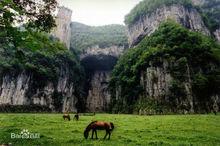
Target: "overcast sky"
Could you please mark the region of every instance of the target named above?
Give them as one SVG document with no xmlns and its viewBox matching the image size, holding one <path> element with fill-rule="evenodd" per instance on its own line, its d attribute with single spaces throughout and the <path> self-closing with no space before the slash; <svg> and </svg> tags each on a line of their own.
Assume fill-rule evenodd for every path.
<svg viewBox="0 0 220 146">
<path fill-rule="evenodd" d="M 111 24 L 124 24 L 124 16 L 129 13 L 132 8 L 138 3 L 142 0 L 58 0 L 59 5 L 67 7 L 73 11 L 72 20 L 73 21 L 75 21 L 83 23 L 88 25 L 97 26 Z"/>
</svg>

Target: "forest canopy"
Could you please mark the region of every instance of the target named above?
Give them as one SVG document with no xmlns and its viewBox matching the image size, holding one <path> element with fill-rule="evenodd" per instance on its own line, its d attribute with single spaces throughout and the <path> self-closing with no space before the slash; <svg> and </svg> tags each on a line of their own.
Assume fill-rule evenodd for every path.
<svg viewBox="0 0 220 146">
<path fill-rule="evenodd" d="M 127 46 L 128 44 L 126 30 L 125 26 L 121 25 L 116 25 L 96 26 L 88 26 L 80 23 L 74 22 L 71 25 L 71 48 L 75 50 L 82 51 L 90 47 L 97 45 L 101 48 L 103 48 L 108 47 L 113 45 L 118 46 Z"/>
</svg>

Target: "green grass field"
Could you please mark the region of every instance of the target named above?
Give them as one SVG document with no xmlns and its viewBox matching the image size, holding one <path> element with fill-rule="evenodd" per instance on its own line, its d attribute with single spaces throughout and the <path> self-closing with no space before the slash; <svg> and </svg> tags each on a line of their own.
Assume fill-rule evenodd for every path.
<svg viewBox="0 0 220 146">
<path fill-rule="evenodd" d="M 90 146 L 94 145 L 124 146 L 153 145 L 157 146 L 162 145 L 199 145 L 216 146 L 220 145 L 220 116 L 210 115 L 176 115 L 154 116 L 121 115 L 97 114 L 94 116 L 80 116 L 80 121 L 64 121 L 62 118 L 62 114 L 0 114 L 0 144 L 6 143 L 10 143 L 14 146 L 20 145 L 24 146 L 39 145 L 45 146 L 68 145 L 86 145 Z M 105 134 L 104 131 L 98 131 L 99 140 L 84 139 L 83 134 L 84 129 L 92 120 L 97 120 L 110 121 L 114 123 L 115 127 L 110 140 L 102 140 Z M 20 133 L 23 129 L 27 129 L 33 133 L 40 133 L 40 139 L 11 139 L 11 133 Z"/>
</svg>

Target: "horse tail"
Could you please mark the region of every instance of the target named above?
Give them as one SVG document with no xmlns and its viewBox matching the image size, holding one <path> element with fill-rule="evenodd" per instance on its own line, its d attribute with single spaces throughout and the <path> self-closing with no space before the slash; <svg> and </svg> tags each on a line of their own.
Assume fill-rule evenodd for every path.
<svg viewBox="0 0 220 146">
<path fill-rule="evenodd" d="M 114 125 L 111 121 L 110 123 L 111 127 L 111 131 L 113 131 L 114 127 Z"/>
</svg>

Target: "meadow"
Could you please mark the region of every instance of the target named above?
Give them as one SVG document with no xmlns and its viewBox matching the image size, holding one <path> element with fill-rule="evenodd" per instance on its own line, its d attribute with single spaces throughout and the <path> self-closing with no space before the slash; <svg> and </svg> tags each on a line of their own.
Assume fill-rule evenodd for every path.
<svg viewBox="0 0 220 146">
<path fill-rule="evenodd" d="M 211 115 L 161 115 L 149 116 L 106 114 L 97 114 L 94 116 L 80 116 L 79 121 L 72 120 L 70 121 L 64 121 L 62 118 L 62 114 L 0 114 L 0 144 L 6 143 L 10 143 L 14 146 L 42 146 L 78 145 L 93 146 L 137 146 L 154 145 L 152 146 L 169 145 L 199 145 L 216 146 L 220 145 L 220 116 Z M 99 140 L 93 140 L 90 138 L 86 140 L 83 136 L 83 132 L 86 126 L 93 120 L 97 120 L 110 121 L 114 123 L 115 127 L 110 140 L 103 140 L 105 133 L 104 131 L 98 131 Z M 11 133 L 19 133 L 24 129 L 26 129 L 33 133 L 40 133 L 40 139 L 11 139 Z M 73 118 L 73 113 L 70 117 Z"/>
</svg>

